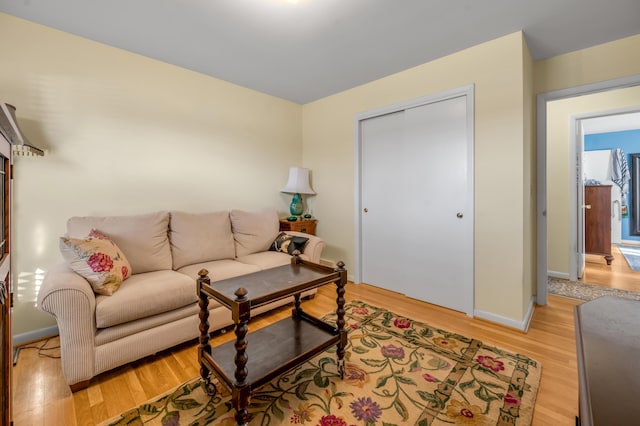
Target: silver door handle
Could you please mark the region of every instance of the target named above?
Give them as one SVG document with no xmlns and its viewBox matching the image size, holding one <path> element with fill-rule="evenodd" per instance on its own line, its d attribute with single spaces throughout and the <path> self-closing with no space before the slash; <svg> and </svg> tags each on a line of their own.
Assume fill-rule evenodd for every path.
<svg viewBox="0 0 640 426">
<path fill-rule="evenodd" d="M 583 208 L 586 209 L 590 209 L 593 207 L 590 205 L 583 205 Z"/>
<path fill-rule="evenodd" d="M 364 208 L 364 212 L 367 213 L 368 212 L 368 208 Z"/>
<path fill-rule="evenodd" d="M 457 218 L 463 218 L 463 214 L 460 212 L 459 212 L 456 214 Z"/>
</svg>

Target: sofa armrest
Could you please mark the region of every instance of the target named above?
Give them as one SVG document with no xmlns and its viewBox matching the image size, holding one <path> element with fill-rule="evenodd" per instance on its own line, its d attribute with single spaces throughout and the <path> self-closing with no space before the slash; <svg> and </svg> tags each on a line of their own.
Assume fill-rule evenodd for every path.
<svg viewBox="0 0 640 426">
<path fill-rule="evenodd" d="M 288 235 L 305 237 L 309 239 L 309 240 L 302 254 L 302 258 L 306 258 L 310 261 L 316 263 L 320 263 L 321 254 L 325 246 L 324 240 L 316 236 L 300 232 L 294 231 L 285 231 Z"/>
<path fill-rule="evenodd" d="M 57 322 L 60 339 L 62 365 L 65 378 L 70 385 L 88 380 L 94 376 L 95 344 L 95 295 L 90 285 L 83 277 L 76 273 L 65 263 L 61 263 L 50 269 L 45 276 L 37 298 L 37 305 L 39 309 L 54 316 Z"/>
</svg>

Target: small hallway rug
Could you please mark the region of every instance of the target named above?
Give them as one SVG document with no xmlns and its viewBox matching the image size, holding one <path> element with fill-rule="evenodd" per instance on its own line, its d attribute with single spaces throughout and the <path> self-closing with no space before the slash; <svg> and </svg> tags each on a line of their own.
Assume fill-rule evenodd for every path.
<svg viewBox="0 0 640 426">
<path fill-rule="evenodd" d="M 548 290 L 549 294 L 576 299 L 580 300 L 589 301 L 604 296 L 613 296 L 627 299 L 640 300 L 640 293 L 620 289 L 603 287 L 595 285 L 558 278 L 548 277 Z"/>
<path fill-rule="evenodd" d="M 640 271 L 640 246 L 624 245 L 619 244 L 618 247 L 619 251 L 622 253 L 630 268 L 635 271 Z"/>
<path fill-rule="evenodd" d="M 333 426 L 368 425 L 498 425 L 523 426 L 531 423 L 542 368 L 540 363 L 526 356 L 508 352 L 473 339 L 428 325 L 355 300 L 345 307 L 349 343 L 347 347 L 345 376 L 342 381 L 337 373 L 335 347 L 319 355 L 254 392 L 250 405 L 251 425 L 329 425 Z M 199 378 L 194 378 L 166 394 L 121 414 L 102 425 L 234 425 L 235 421 L 228 391 L 220 384 L 215 398 L 205 394 Z M 335 323 L 335 313 L 324 316 L 326 321 Z"/>
</svg>

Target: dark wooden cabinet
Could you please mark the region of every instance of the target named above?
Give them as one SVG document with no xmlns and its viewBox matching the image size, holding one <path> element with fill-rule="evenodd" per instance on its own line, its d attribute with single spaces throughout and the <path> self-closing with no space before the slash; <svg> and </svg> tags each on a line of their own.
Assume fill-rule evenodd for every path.
<svg viewBox="0 0 640 426">
<path fill-rule="evenodd" d="M 2 402 L 2 408 L 0 424 L 5 425 L 12 424 L 11 419 L 11 386 L 12 364 L 13 359 L 12 354 L 11 309 L 11 301 L 12 301 L 10 284 L 9 257 L 7 254 L 0 265 L 0 274 L 2 277 L 0 280 L 0 311 L 0 344 L 1 348 L 0 353 L 0 362 L 2 366 L 0 395 Z"/>
<path fill-rule="evenodd" d="M 11 144 L 0 134 L 0 175 L 2 179 L 0 186 L 0 206 L 2 206 L 2 213 L 0 217 L 0 365 L 2 365 L 2 372 L 0 372 L 0 398 L 2 402 L 2 410 L 0 414 L 0 424 L 5 425 L 14 424 L 11 420 L 11 374 L 13 367 L 13 346 L 11 330 L 11 312 L 13 299 L 12 295 L 11 276 L 10 244 L 11 222 Z"/>
<path fill-rule="evenodd" d="M 0 390 L 0 396 L 2 403 L 2 407 L 0 415 L 0 425 L 11 425 L 11 400 L 12 396 L 11 385 L 13 359 L 12 352 L 12 334 L 11 329 L 12 293 L 10 263 L 11 195 L 11 144 L 0 134 L 0 174 L 2 181 L 0 188 L 0 205 L 2 209 L 2 215 L 0 215 L 0 362 L 1 368 L 0 377 L 1 381 Z"/>
<path fill-rule="evenodd" d="M 590 254 L 603 255 L 609 266 L 614 258 L 611 253 L 611 214 L 612 210 L 611 195 L 611 185 L 596 185 L 592 186 L 585 186 L 584 192 L 585 232 L 585 253 Z"/>
</svg>

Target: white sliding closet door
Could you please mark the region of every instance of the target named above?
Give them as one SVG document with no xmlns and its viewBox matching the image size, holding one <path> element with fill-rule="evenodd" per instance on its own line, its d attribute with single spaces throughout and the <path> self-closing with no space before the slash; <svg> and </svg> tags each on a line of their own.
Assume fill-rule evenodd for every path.
<svg viewBox="0 0 640 426">
<path fill-rule="evenodd" d="M 472 120 L 466 95 L 448 98 L 360 121 L 361 197 L 361 259 L 362 281 L 367 283 L 403 293 L 408 296 L 467 313 L 471 315 L 473 311 L 473 183 Z"/>
</svg>

